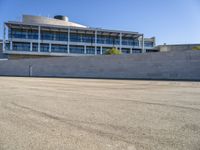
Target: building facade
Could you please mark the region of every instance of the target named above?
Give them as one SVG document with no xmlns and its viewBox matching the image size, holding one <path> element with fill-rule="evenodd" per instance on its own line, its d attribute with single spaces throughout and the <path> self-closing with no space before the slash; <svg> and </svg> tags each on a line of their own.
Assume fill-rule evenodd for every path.
<svg viewBox="0 0 200 150">
<path fill-rule="evenodd" d="M 69 22 L 68 18 L 63 16 L 56 16 L 53 18 L 43 17 L 37 16 L 23 15 L 23 18 L 21 22 L 9 21 L 4 23 L 3 42 L 3 53 L 9 55 L 30 55 L 63 56 L 77 56 L 98 55 L 102 55 L 109 49 L 114 47 L 120 50 L 124 54 L 129 54 L 151 52 L 156 52 L 155 45 L 155 38 L 144 38 L 144 35 L 137 32 L 110 30 L 98 28 L 92 28 L 79 24 L 73 22 Z"/>
</svg>

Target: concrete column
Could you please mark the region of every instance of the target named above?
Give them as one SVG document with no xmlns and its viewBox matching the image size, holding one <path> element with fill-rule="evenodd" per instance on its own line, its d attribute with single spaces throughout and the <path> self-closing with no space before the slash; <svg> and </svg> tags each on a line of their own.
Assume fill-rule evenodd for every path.
<svg viewBox="0 0 200 150">
<path fill-rule="evenodd" d="M 6 43 L 6 24 L 4 22 L 3 33 L 3 52 L 5 52 L 5 47 L 6 45 L 5 41 Z"/>
<path fill-rule="evenodd" d="M 142 53 L 145 53 L 144 40 L 144 35 L 142 35 Z"/>
<path fill-rule="evenodd" d="M 97 30 L 95 30 L 95 55 L 97 55 Z"/>
<path fill-rule="evenodd" d="M 51 54 L 51 43 L 49 43 L 49 51 Z"/>
<path fill-rule="evenodd" d="M 139 37 L 138 40 L 139 44 L 138 47 L 141 48 L 141 41 Z"/>
<path fill-rule="evenodd" d="M 121 53 L 122 50 L 122 34 L 121 32 L 119 36 L 120 38 L 120 46 L 119 49 Z"/>
<path fill-rule="evenodd" d="M 32 46 L 33 48 L 32 44 L 33 45 L 31 41 L 30 43 L 30 51 L 32 51 Z"/>
<path fill-rule="evenodd" d="M 132 48 L 130 48 L 130 54 L 132 54 Z"/>
<path fill-rule="evenodd" d="M 100 54 L 102 55 L 103 54 L 102 45 L 100 48 Z"/>
<path fill-rule="evenodd" d="M 69 55 L 70 51 L 70 27 L 68 27 L 68 39 L 67 52 Z"/>
<path fill-rule="evenodd" d="M 84 54 L 88 53 L 86 52 L 86 48 L 87 48 L 85 44 L 84 47 Z"/>
<path fill-rule="evenodd" d="M 42 27 L 38 26 L 38 52 L 40 52 L 40 48 L 41 36 L 41 28 Z"/>
<path fill-rule="evenodd" d="M 11 39 L 10 44 L 10 50 L 13 50 L 13 43 Z"/>
</svg>

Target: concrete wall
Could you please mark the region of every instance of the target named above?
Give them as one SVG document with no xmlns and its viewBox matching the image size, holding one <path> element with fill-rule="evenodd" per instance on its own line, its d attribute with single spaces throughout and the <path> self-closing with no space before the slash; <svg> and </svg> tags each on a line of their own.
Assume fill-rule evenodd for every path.
<svg viewBox="0 0 200 150">
<path fill-rule="evenodd" d="M 32 67 L 32 76 L 58 77 L 80 77 L 103 78 L 114 78 L 137 79 L 168 79 L 191 80 L 200 80 L 200 51 L 188 51 L 183 53 L 172 52 L 154 53 L 149 53 L 132 55 L 110 56 L 97 56 L 75 57 L 63 57 L 45 58 L 14 60 L 0 61 L 0 75 L 19 76 L 29 76 L 30 70 L 30 64 Z"/>
<path fill-rule="evenodd" d="M 179 45 L 161 45 L 157 46 L 157 50 L 158 48 L 161 52 L 174 51 L 180 51 L 178 52 L 182 51 L 186 51 L 191 50 L 194 48 L 192 47 L 199 46 L 200 46 L 200 44 L 181 44 Z"/>
</svg>

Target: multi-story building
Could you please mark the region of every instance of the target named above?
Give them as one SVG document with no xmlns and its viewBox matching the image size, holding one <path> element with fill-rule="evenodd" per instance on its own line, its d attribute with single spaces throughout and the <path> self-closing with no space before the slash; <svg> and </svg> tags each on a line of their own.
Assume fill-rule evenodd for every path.
<svg viewBox="0 0 200 150">
<path fill-rule="evenodd" d="M 56 16 L 53 18 L 43 17 L 37 16 L 23 15 L 23 19 L 19 22 L 13 21 L 9 21 L 4 23 L 3 46 L 3 53 L 10 55 L 32 55 L 63 56 L 69 56 L 100 55 L 104 54 L 107 49 L 114 47 L 118 49 L 125 54 L 141 53 L 150 52 L 155 52 L 155 38 L 144 38 L 144 35 L 137 32 L 124 31 L 110 30 L 98 28 L 91 28 L 77 23 L 69 22 L 67 17 L 61 16 Z"/>
</svg>

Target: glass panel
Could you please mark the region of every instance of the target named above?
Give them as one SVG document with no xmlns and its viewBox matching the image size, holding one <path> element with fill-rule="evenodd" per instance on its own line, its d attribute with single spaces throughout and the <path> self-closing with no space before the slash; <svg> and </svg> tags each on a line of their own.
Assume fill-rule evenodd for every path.
<svg viewBox="0 0 200 150">
<path fill-rule="evenodd" d="M 54 43 L 51 47 L 51 51 L 53 52 L 62 53 L 67 53 L 67 48 L 68 50 L 67 45 L 54 45 Z"/>
<path fill-rule="evenodd" d="M 95 54 L 95 47 L 87 47 L 86 49 L 86 53 L 89 54 Z"/>
<path fill-rule="evenodd" d="M 84 54 L 84 47 L 82 46 L 70 46 L 70 53 L 83 54 Z"/>
<path fill-rule="evenodd" d="M 30 43 L 23 43 L 13 42 L 13 50 L 18 51 L 30 51 Z"/>
<path fill-rule="evenodd" d="M 41 43 L 40 46 L 40 52 L 49 52 L 49 44 L 47 44 Z"/>
<path fill-rule="evenodd" d="M 153 42 L 149 41 L 151 42 L 147 41 L 145 41 L 144 44 L 145 47 L 153 47 Z"/>
<path fill-rule="evenodd" d="M 33 43 L 32 46 L 32 51 L 34 52 L 38 52 L 38 43 Z"/>
<path fill-rule="evenodd" d="M 130 54 L 130 49 L 124 49 L 123 47 L 122 52 L 124 54 Z"/>
</svg>

